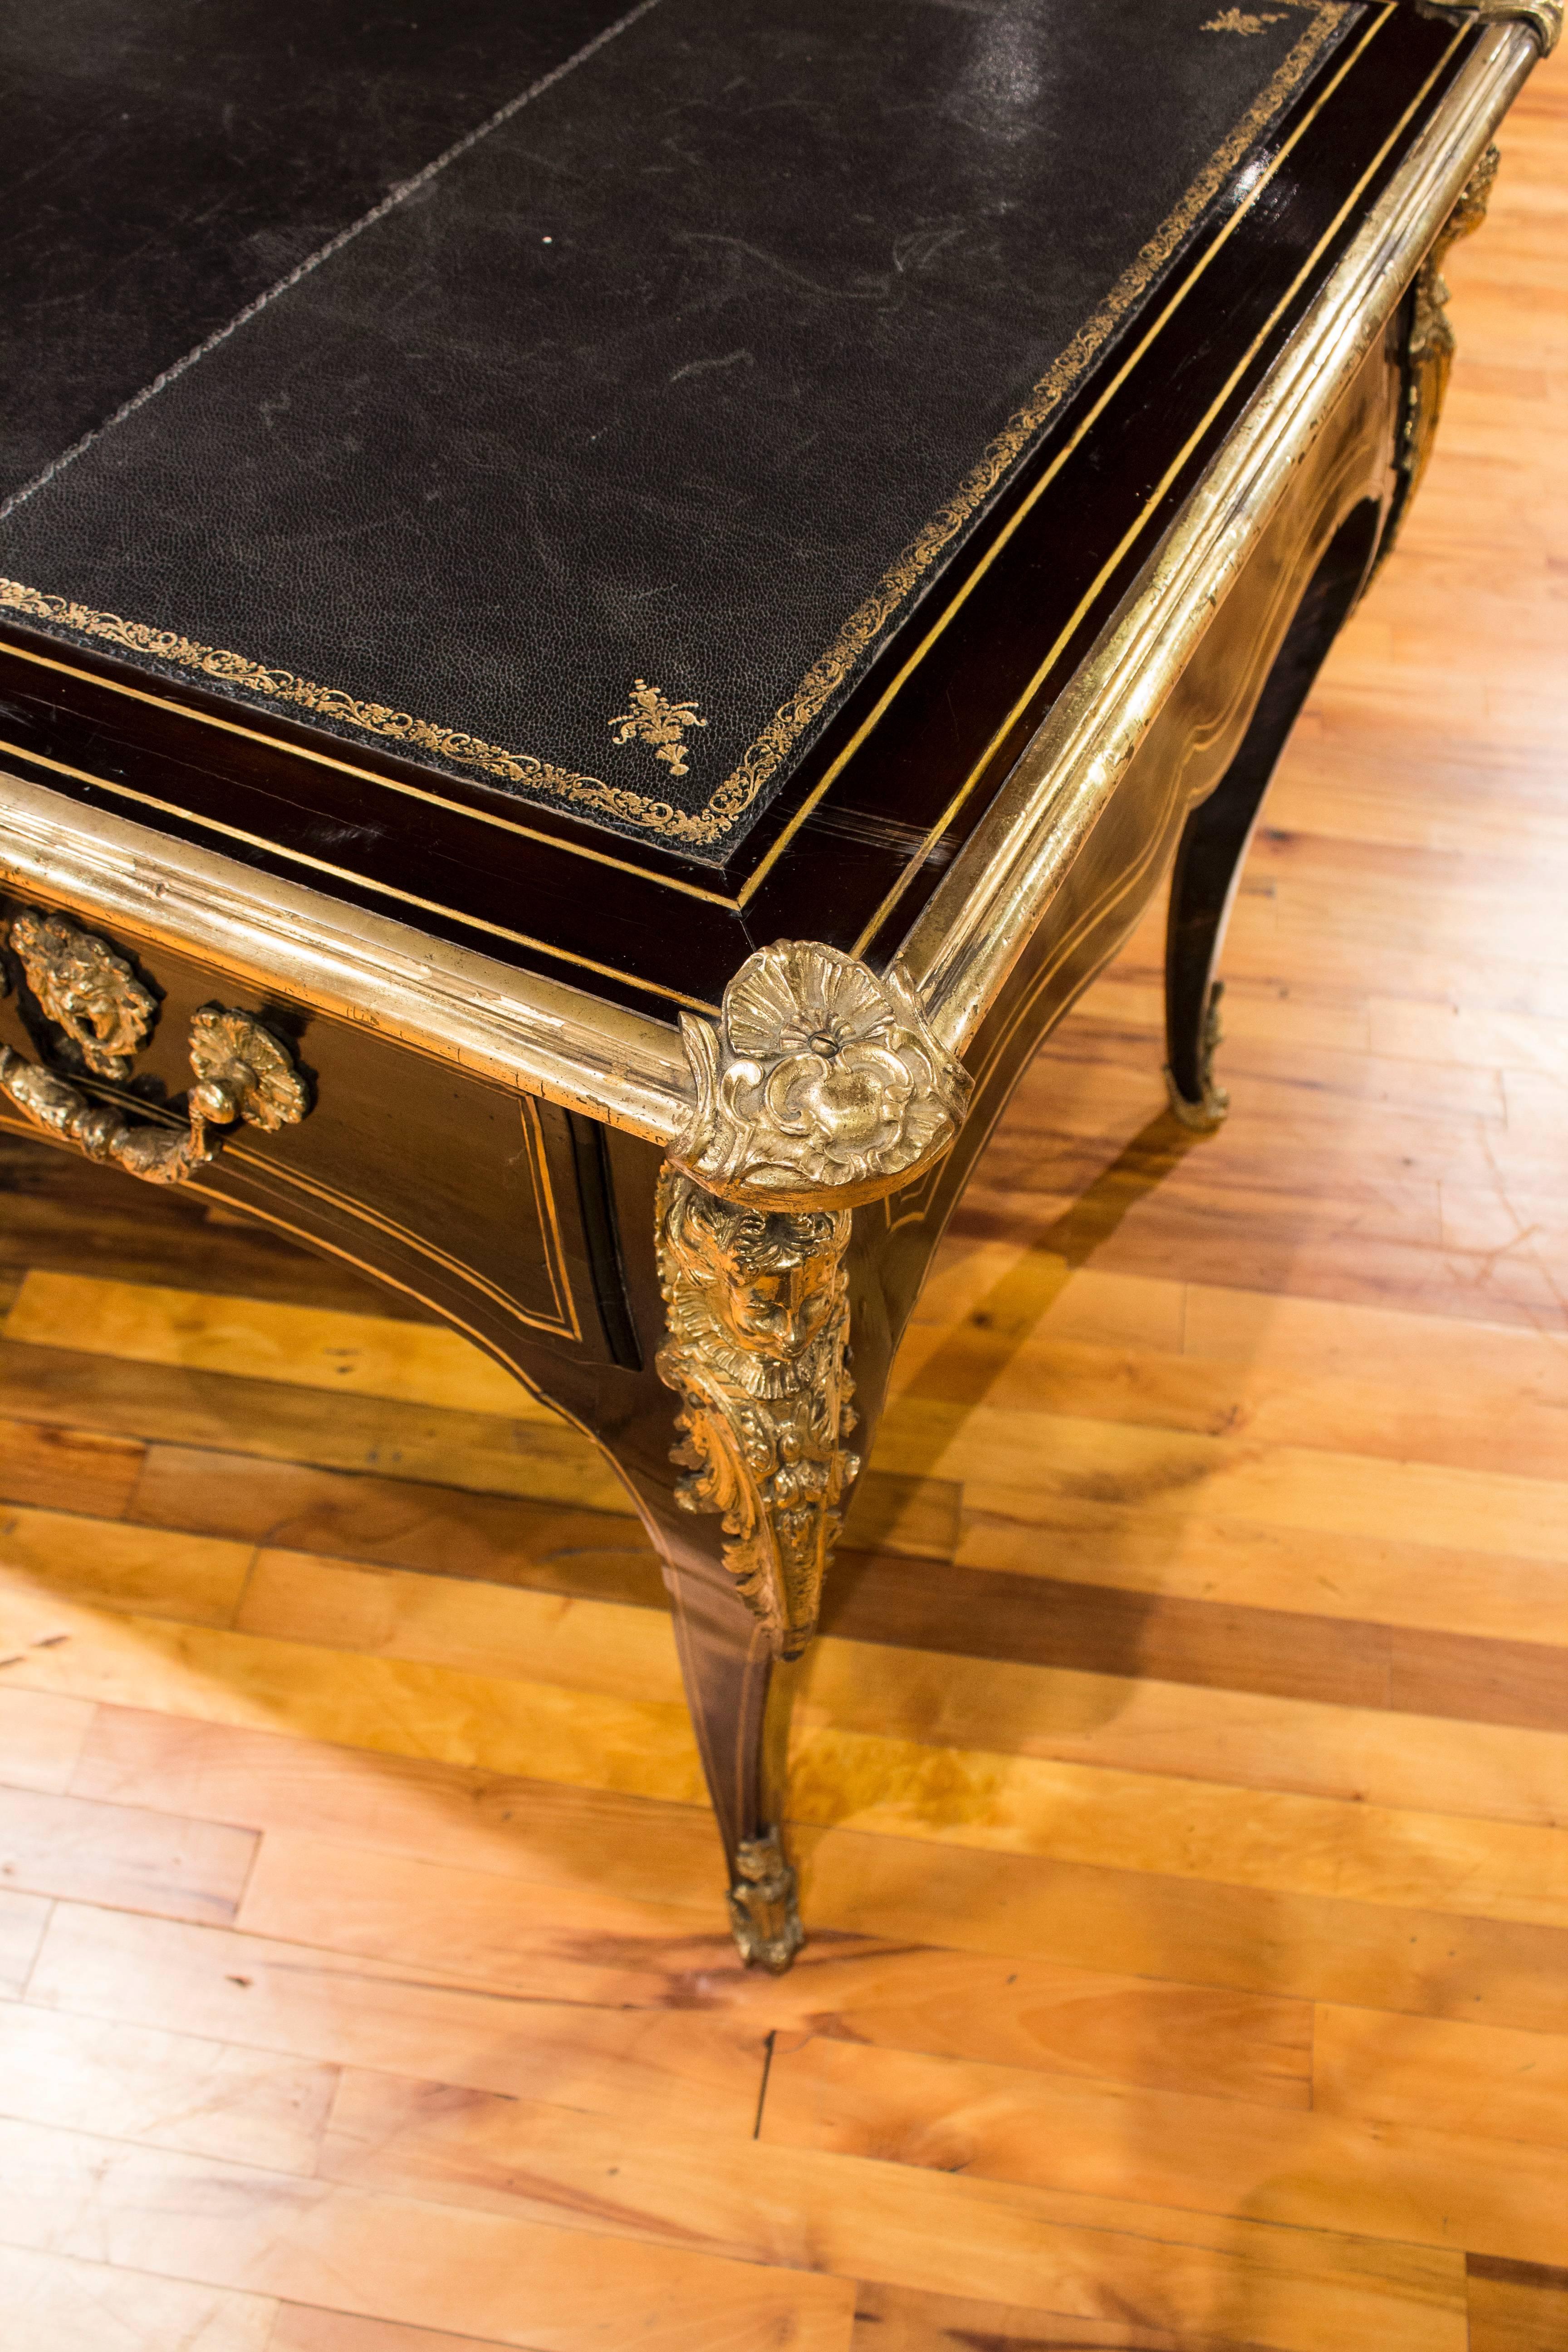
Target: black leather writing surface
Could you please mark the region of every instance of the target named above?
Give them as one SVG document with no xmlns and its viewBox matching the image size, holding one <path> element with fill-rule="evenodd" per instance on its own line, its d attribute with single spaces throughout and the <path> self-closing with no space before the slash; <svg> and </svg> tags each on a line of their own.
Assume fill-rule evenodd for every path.
<svg viewBox="0 0 1568 2352">
<path fill-rule="evenodd" d="M 98 437 L 16 498 L 0 533 L 11 611 L 42 634 L 111 647 L 137 666 L 506 791 L 518 800 L 709 860 L 731 856 L 913 601 L 929 592 L 1054 417 L 1056 400 L 1150 301 L 1174 253 L 1235 185 L 1274 116 L 1364 11 L 1289 2 L 1249 12 L 1178 0 L 658 0 L 118 418 L 128 349 L 154 375 L 178 359 L 172 329 L 213 334 L 224 303 L 256 300 L 258 256 L 293 268 L 309 235 L 338 232 L 353 194 L 370 198 L 606 25 L 603 11 L 445 4 L 428 26 L 325 0 L 300 12 L 213 0 L 134 11 L 152 57 L 164 18 L 194 121 L 166 221 L 145 226 L 161 259 L 153 286 L 121 222 L 80 226 L 34 196 L 34 274 L 60 250 L 61 322 L 6 445 L 11 464 L 62 456 L 98 403 Z M 171 86 L 125 70 L 121 130 L 99 84 L 74 99 L 58 55 L 64 24 L 126 41 L 81 0 L 47 12 L 26 1 L 12 16 L 14 215 L 78 120 L 103 170 L 104 214 L 123 201 L 171 104 Z M 102 233 L 113 297 L 94 323 L 79 255 Z M 234 106 L 247 116 L 241 171 L 220 129 Z"/>
<path fill-rule="evenodd" d="M 8 0 L 0 12 L 0 501 L 361 214 L 622 13 L 616 0 L 358 0 L 347 7 L 331 0 Z"/>
</svg>

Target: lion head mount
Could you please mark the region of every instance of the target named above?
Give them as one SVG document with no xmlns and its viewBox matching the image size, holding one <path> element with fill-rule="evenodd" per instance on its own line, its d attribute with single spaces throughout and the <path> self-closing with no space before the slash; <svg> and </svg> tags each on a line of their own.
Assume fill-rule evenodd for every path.
<svg viewBox="0 0 1568 2352">
<path fill-rule="evenodd" d="M 967 1103 L 971 1079 L 930 1028 L 908 974 L 897 961 L 881 979 L 855 961 L 818 943 L 785 941 L 753 953 L 725 991 L 720 1025 L 683 1013 L 680 1025 L 698 1095 L 692 1121 L 671 1148 L 672 1162 L 705 1188 L 735 1201 L 779 1210 L 799 1207 L 814 1197 L 842 1207 L 879 1197 L 939 1158 L 956 1138 Z"/>
</svg>

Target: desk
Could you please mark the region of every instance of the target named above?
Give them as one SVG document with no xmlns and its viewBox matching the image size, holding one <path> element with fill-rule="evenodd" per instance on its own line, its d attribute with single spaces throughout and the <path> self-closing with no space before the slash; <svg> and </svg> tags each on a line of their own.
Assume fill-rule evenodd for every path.
<svg viewBox="0 0 1568 2352">
<path fill-rule="evenodd" d="M 23 0 L 8 19 L 11 213 L 32 203 L 0 435 L 0 845 L 9 996 L 0 1014 L 0 1116 L 141 1181 L 184 1183 L 402 1289 L 472 1338 L 606 1449 L 661 1552 L 745 1960 L 786 1968 L 803 1934 L 779 1825 L 790 1667 L 809 1643 L 845 1502 L 871 1448 L 892 1358 L 941 1231 L 1021 1068 L 1170 875 L 1166 1077 L 1178 1118 L 1218 1121 L 1216 961 L 1239 865 L 1276 758 L 1331 637 L 1393 541 L 1428 452 L 1451 354 L 1440 256 L 1482 217 L 1497 122 L 1560 24 L 1560 7 L 1141 0 L 1111 14 L 1057 1 L 647 1 L 620 16 L 588 0 L 510 11 L 474 0 L 419 25 L 390 10 L 218 0 L 188 39 L 89 0 Z"/>
</svg>

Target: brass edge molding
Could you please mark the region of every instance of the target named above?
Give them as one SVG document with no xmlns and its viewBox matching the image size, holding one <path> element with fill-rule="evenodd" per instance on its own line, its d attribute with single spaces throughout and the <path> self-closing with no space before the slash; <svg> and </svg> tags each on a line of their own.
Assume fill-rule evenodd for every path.
<svg viewBox="0 0 1568 2352">
<path fill-rule="evenodd" d="M 264 662 L 16 580 L 0 577 L 0 613 L 9 612 L 186 670 L 285 709 L 297 709 L 361 734 L 517 785 L 542 789 L 560 802 L 698 852 L 722 844 L 816 720 L 1039 432 L 1221 188 L 1247 149 L 1309 74 L 1347 12 L 1344 0 L 1293 0 L 1311 19 L 1287 58 L 1088 320 L 973 464 L 944 503 L 907 544 L 700 809 L 688 812 L 591 776 Z"/>
<path fill-rule="evenodd" d="M 1417 13 L 1469 28 L 1514 22 L 1524 24 L 1539 39 L 1543 56 L 1552 54 L 1561 36 L 1563 17 L 1563 0 L 1415 0 Z"/>
<path fill-rule="evenodd" d="M 0 771 L 0 873 L 12 886 L 200 960 L 254 986 L 279 991 L 316 1009 L 667 1147 L 689 1124 L 692 1086 L 677 1031 L 561 983 L 498 965 L 481 955 L 260 872 Z"/>
<path fill-rule="evenodd" d="M 1486 35 L 1325 287 L 1152 560 L 1142 590 L 1089 656 L 1021 757 L 1005 788 L 944 877 L 899 950 L 938 1039 L 959 1054 L 975 1031 L 1289 486 L 1298 463 L 1383 331 L 1540 52 L 1533 34 L 1513 24 Z"/>
</svg>

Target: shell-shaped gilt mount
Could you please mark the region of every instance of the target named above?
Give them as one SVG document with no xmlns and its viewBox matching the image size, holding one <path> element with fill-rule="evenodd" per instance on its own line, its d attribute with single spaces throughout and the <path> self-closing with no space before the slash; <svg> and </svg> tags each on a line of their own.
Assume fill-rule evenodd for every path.
<svg viewBox="0 0 1568 2352">
<path fill-rule="evenodd" d="M 720 1025 L 683 1013 L 680 1024 L 698 1097 L 691 1123 L 671 1147 L 670 1161 L 707 1189 L 731 1200 L 784 1209 L 821 1202 L 842 1208 L 881 1196 L 941 1157 L 959 1132 L 971 1088 L 969 1076 L 931 1031 L 906 971 L 896 961 L 882 979 L 858 961 L 819 943 L 785 941 L 752 954 L 725 991 Z"/>
<path fill-rule="evenodd" d="M 81 930 L 60 916 L 26 909 L 11 922 L 9 937 L 30 991 L 45 1018 L 63 1031 L 79 1065 L 98 1077 L 124 1080 L 156 1016 L 156 1001 L 136 978 L 128 961 L 97 936 Z"/>
</svg>

